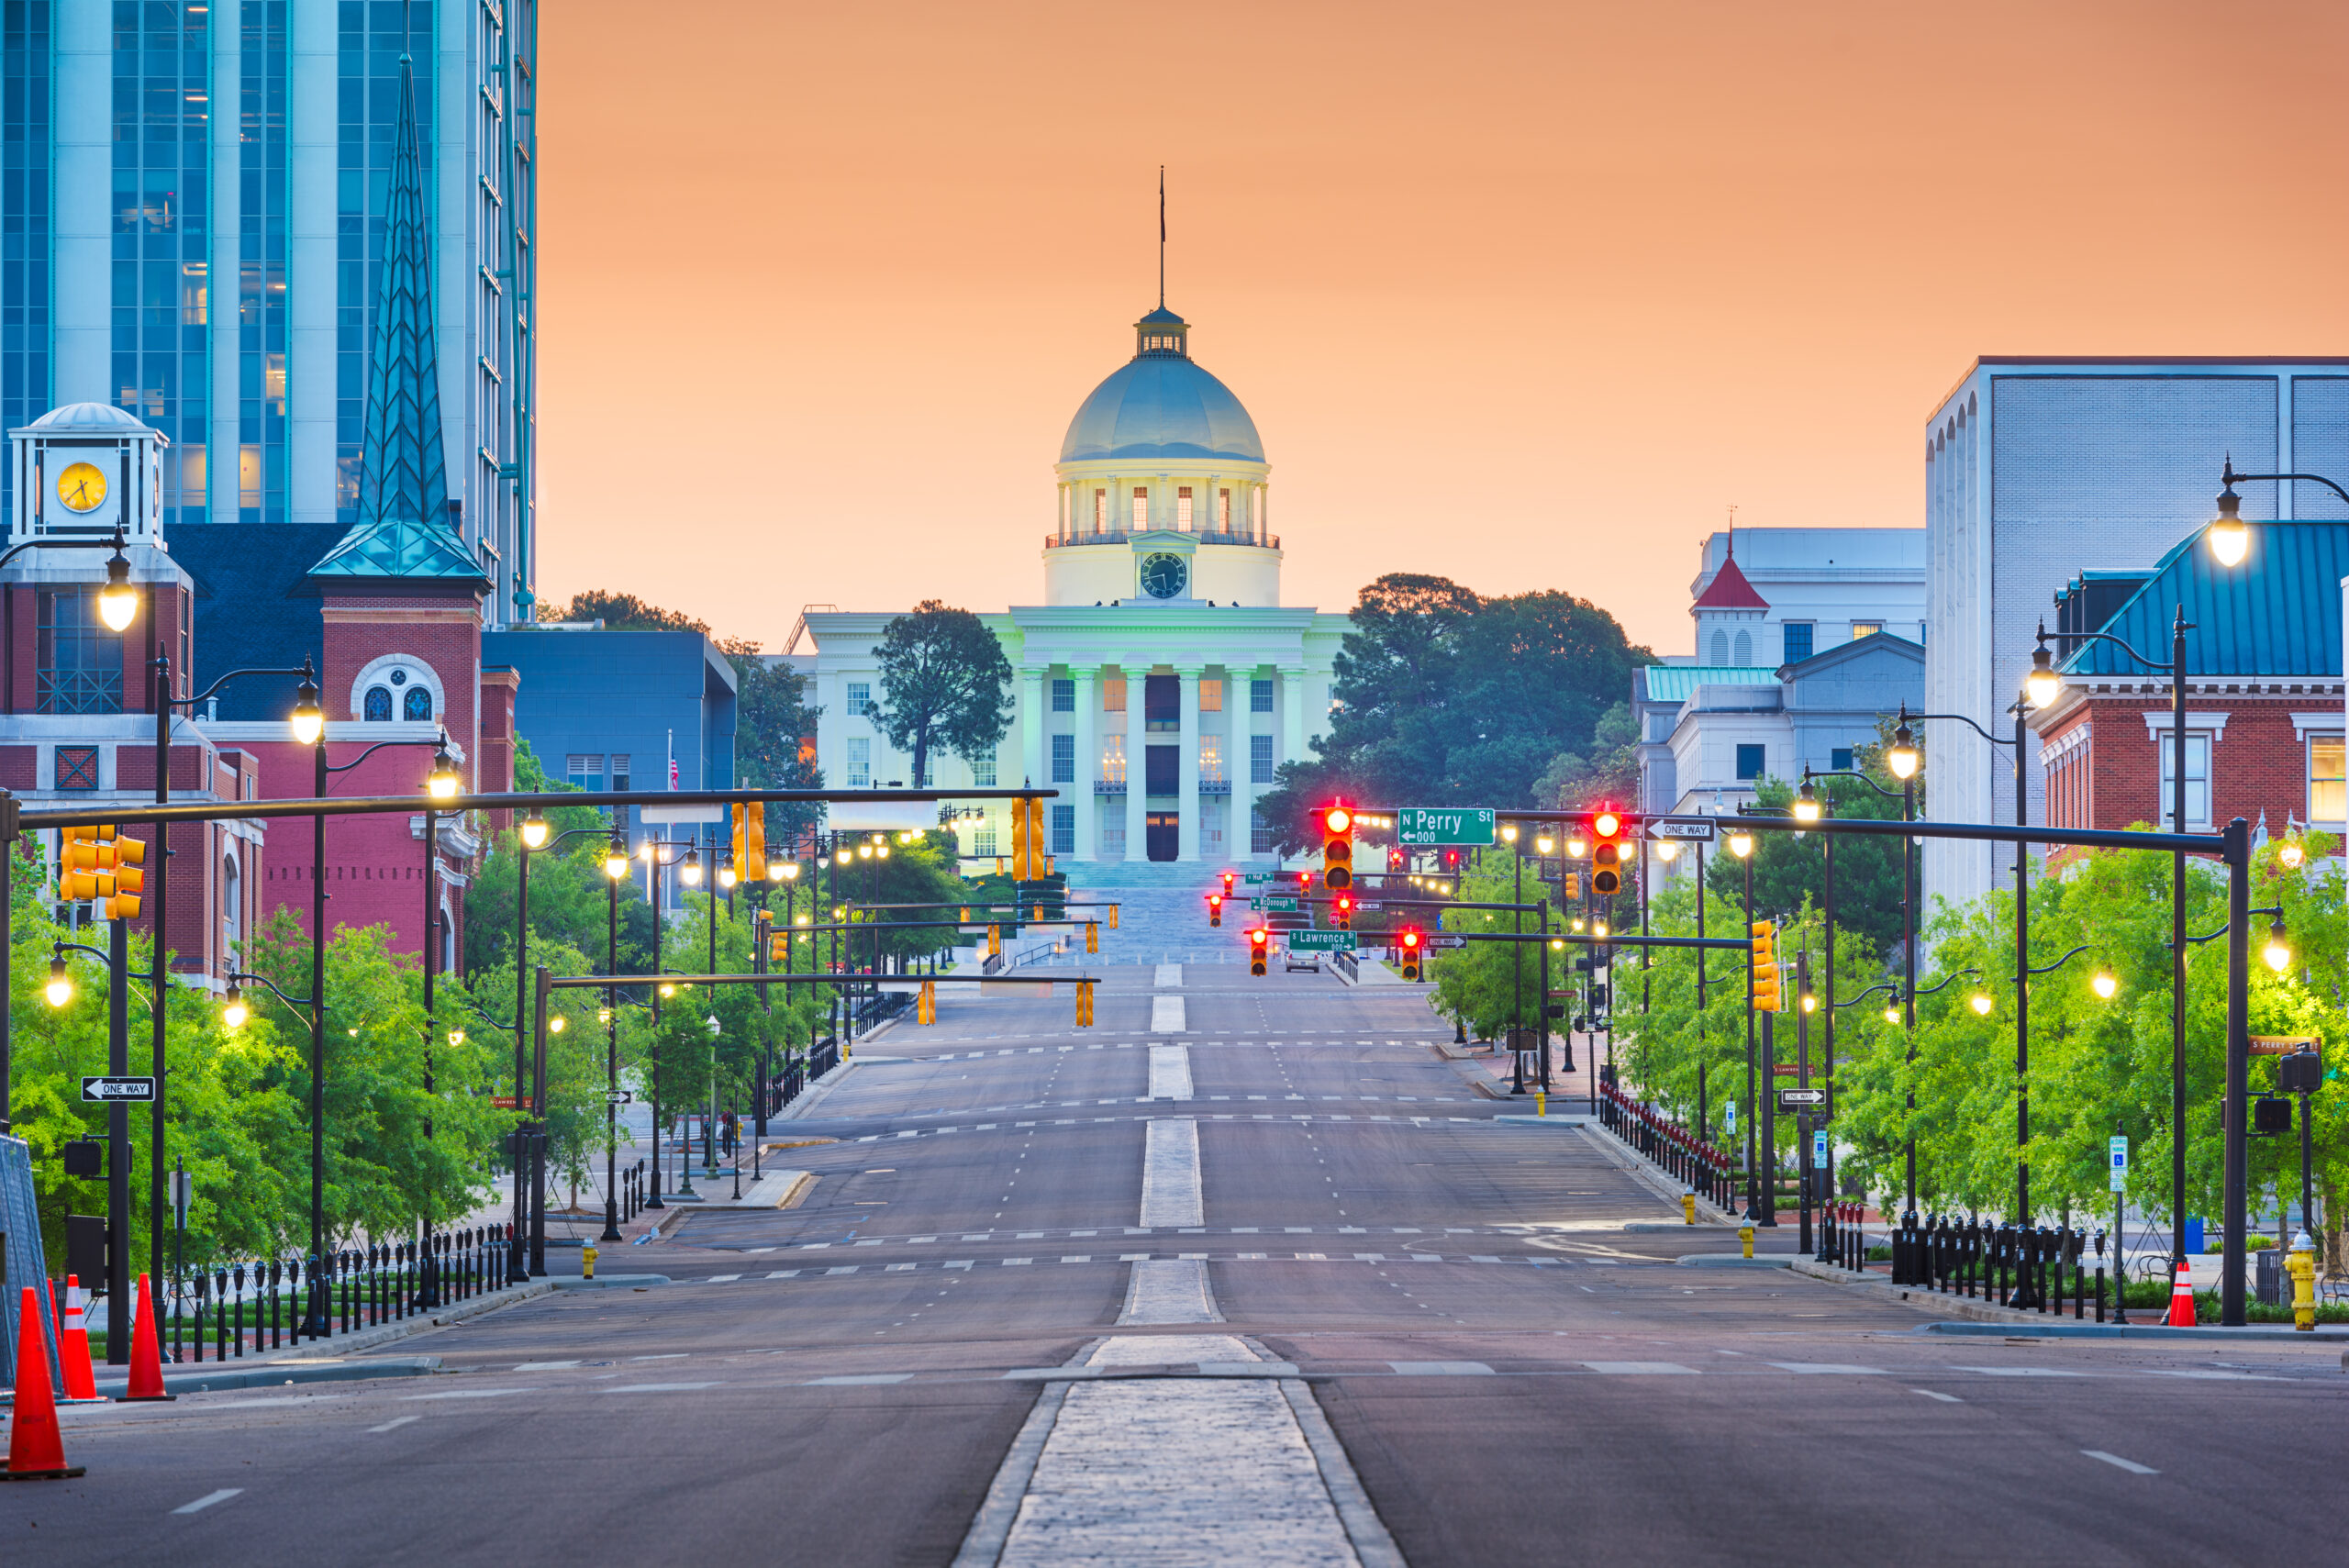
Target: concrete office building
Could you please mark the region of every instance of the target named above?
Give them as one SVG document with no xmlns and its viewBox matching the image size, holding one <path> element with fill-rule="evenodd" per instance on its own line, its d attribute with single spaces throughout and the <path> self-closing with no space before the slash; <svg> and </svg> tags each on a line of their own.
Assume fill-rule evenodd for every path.
<svg viewBox="0 0 2349 1568">
<path fill-rule="evenodd" d="M 1926 531 L 1930 551 L 1926 702 L 1931 711 L 1964 715 L 2005 738 L 2041 621 L 2054 628 L 2056 599 L 2084 569 L 2152 571 L 2179 542 L 2210 520 L 2225 461 L 2246 472 L 2313 471 L 2349 483 L 2349 359 L 1999 358 L 1977 359 L 1934 410 L 1925 432 Z M 2012 757 L 1957 722 L 1934 722 L 1925 728 L 1932 815 L 1951 821 L 2013 820 Z M 2003 881 L 1993 845 L 1929 840 L 1922 854 L 1928 895 L 1965 902 Z M 2349 508 L 2318 484 L 2243 486 L 2244 518 L 2349 517 Z M 2045 821 L 2043 774 L 2034 753 L 2023 771 L 2031 821 Z M 2142 651 L 2165 662 L 2167 644 Z"/>
<path fill-rule="evenodd" d="M 362 449 L 404 56 L 410 61 L 433 252 L 429 297 L 448 492 L 467 550 L 491 586 L 483 609 L 492 625 L 526 617 L 535 562 L 530 501 L 536 0 L 482 6 L 446 0 L 215 0 L 125 5 L 107 0 L 13 0 L 0 48 L 0 428 L 18 428 L 51 407 L 87 402 L 117 406 L 166 438 L 161 526 L 181 539 L 197 524 L 353 528 L 361 519 Z M 0 507 L 15 511 L 13 474 L 0 484 Z"/>
</svg>

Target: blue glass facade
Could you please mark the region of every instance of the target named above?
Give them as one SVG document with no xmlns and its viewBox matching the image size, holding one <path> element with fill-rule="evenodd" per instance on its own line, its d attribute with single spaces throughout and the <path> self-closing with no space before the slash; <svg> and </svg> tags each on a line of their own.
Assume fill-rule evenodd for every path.
<svg viewBox="0 0 2349 1568">
<path fill-rule="evenodd" d="M 0 429 L 21 428 L 50 406 L 50 157 L 51 99 L 50 0 L 6 0 L 0 7 Z M 13 472 L 0 464 L 0 511 L 14 515 Z"/>
<path fill-rule="evenodd" d="M 278 523 L 287 521 L 287 254 L 289 180 L 287 171 L 288 0 L 250 0 L 240 7 L 240 261 L 239 336 L 239 521 Z"/>
<path fill-rule="evenodd" d="M 419 146 L 428 169 L 434 167 L 434 6 L 430 0 L 342 0 L 339 6 L 336 395 L 336 517 L 347 525 L 358 520 L 368 360 L 378 301 L 395 128 L 399 112 L 399 61 L 404 52 L 411 59 Z M 428 225 L 438 234 L 437 181 L 427 178 L 424 190 Z"/>
<path fill-rule="evenodd" d="M 164 495 L 164 525 L 204 519 L 206 497 L 203 486 L 208 412 L 206 331 L 208 317 L 206 163 L 209 119 L 208 11 L 181 5 L 118 0 L 114 8 L 111 235 L 111 399 L 164 434 L 172 443 Z"/>
</svg>

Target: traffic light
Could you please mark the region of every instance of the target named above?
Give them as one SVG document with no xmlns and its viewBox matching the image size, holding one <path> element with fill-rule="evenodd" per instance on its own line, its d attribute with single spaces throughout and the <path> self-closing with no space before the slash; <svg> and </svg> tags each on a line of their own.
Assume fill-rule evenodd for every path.
<svg viewBox="0 0 2349 1568">
<path fill-rule="evenodd" d="M 1351 929 L 1351 920 L 1354 907 L 1353 896 L 1349 893 L 1341 892 L 1333 895 L 1330 906 L 1335 929 Z"/>
<path fill-rule="evenodd" d="M 1010 803 L 1011 828 L 1011 854 L 1008 874 L 1015 882 L 1028 880 L 1029 848 L 1029 828 L 1025 800 L 1016 799 Z"/>
<path fill-rule="evenodd" d="M 1094 1023 L 1094 1007 L 1093 986 L 1092 982 L 1079 981 L 1076 985 L 1075 1017 L 1074 1021 L 1076 1027 L 1091 1027 Z"/>
<path fill-rule="evenodd" d="M 1263 928 L 1250 929 L 1250 973 L 1259 977 L 1267 973 L 1269 929 Z"/>
<path fill-rule="evenodd" d="M 1399 847 L 1390 847 L 1387 851 L 1387 869 L 1390 873 L 1401 872 L 1406 869 L 1406 858 L 1404 851 Z"/>
<path fill-rule="evenodd" d="M 1223 895 L 1211 893 L 1208 896 L 1210 928 L 1219 928 L 1221 923 L 1221 916 L 1224 898 Z"/>
<path fill-rule="evenodd" d="M 1461 852 L 1458 849 L 1445 849 L 1442 853 L 1442 863 L 1445 872 L 1451 873 L 1456 872 L 1462 864 Z"/>
<path fill-rule="evenodd" d="M 106 919 L 134 918 L 141 912 L 144 875 L 142 868 L 149 846 L 142 840 L 119 836 L 112 824 L 65 828 L 58 897 L 68 902 L 104 901 L 100 915 Z"/>
<path fill-rule="evenodd" d="M 1314 878 L 1310 871 L 1301 871 L 1297 873 L 1300 895 L 1309 895 L 1312 890 Z"/>
<path fill-rule="evenodd" d="M 936 1001 L 935 982 L 927 980 L 921 983 L 918 999 L 917 1024 L 925 1026 L 936 1024 Z"/>
<path fill-rule="evenodd" d="M 740 879 L 763 883 L 768 876 L 764 846 L 763 803 L 736 804 L 732 808 L 732 828 L 731 846 L 734 864 Z"/>
<path fill-rule="evenodd" d="M 1750 931 L 1750 957 L 1752 1006 L 1754 1010 L 1776 1012 L 1781 1009 L 1778 967 L 1775 957 L 1775 922 L 1765 920 L 1752 922 Z"/>
<path fill-rule="evenodd" d="M 1323 877 L 1326 885 L 1333 891 L 1349 887 L 1351 883 L 1353 814 L 1341 806 L 1333 805 L 1321 812 Z"/>
<path fill-rule="evenodd" d="M 1568 872 L 1563 873 L 1562 895 L 1564 900 L 1578 900 L 1580 896 L 1580 876 L 1578 873 Z"/>
<path fill-rule="evenodd" d="M 1422 934 L 1417 928 L 1407 928 L 1399 935 L 1402 979 L 1407 983 L 1417 983 L 1421 979 L 1422 944 Z"/>
<path fill-rule="evenodd" d="M 1086 939 L 1086 951 L 1090 954 L 1098 954 L 1098 937 L 1099 926 L 1097 921 L 1088 921 L 1085 926 Z"/>
<path fill-rule="evenodd" d="M 1236 873 L 1227 869 L 1221 873 L 1222 890 L 1223 895 L 1228 898 L 1233 895 L 1236 880 Z"/>
<path fill-rule="evenodd" d="M 989 924 L 986 929 L 987 954 L 991 957 L 999 956 L 1001 951 L 1001 927 L 997 924 Z"/>
<path fill-rule="evenodd" d="M 1589 821 L 1593 863 L 1592 886 L 1595 894 L 1604 896 L 1614 895 L 1622 890 L 1622 866 L 1625 861 L 1627 821 L 1622 815 L 1612 810 L 1603 809 L 1593 814 Z"/>
</svg>

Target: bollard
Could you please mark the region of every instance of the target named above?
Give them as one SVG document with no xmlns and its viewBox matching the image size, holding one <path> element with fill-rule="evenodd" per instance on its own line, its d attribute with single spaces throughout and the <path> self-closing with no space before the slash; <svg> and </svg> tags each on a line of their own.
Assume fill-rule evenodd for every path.
<svg viewBox="0 0 2349 1568">
<path fill-rule="evenodd" d="M 1685 1225 L 1694 1226 L 1696 1220 L 1696 1196 L 1692 1191 L 1683 1193 L 1681 1201 Z"/>
<path fill-rule="evenodd" d="M 583 1278 L 592 1280 L 597 1257 L 597 1248 L 591 1242 L 583 1246 Z"/>
<path fill-rule="evenodd" d="M 1750 1223 L 1742 1226 L 1739 1231 L 1743 1258 L 1751 1260 L 1754 1255 L 1754 1226 Z"/>
<path fill-rule="evenodd" d="M 2295 1331 L 2314 1331 L 2316 1318 L 2316 1307 L 2314 1280 L 2315 1259 L 2311 1239 L 2304 1229 L 2293 1239 L 2292 1249 L 2286 1261 L 2292 1284 L 2292 1303 Z"/>
</svg>

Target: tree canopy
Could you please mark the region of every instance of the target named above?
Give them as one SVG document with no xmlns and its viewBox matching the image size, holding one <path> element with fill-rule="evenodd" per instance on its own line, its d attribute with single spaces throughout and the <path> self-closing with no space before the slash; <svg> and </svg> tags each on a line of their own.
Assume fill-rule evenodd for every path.
<svg viewBox="0 0 2349 1568">
<path fill-rule="evenodd" d="M 1363 589 L 1335 661 L 1330 732 L 1314 742 L 1315 757 L 1285 762 L 1262 807 L 1286 853 L 1308 847 L 1309 807 L 1333 796 L 1385 805 L 1549 806 L 1542 788 L 1589 772 L 1587 760 L 1601 750 L 1600 720 L 1624 701 L 1631 670 L 1653 662 L 1647 649 L 1631 645 L 1612 615 L 1588 601 L 1552 590 L 1487 599 L 1443 577 L 1398 573 L 1384 575 Z M 1618 724 L 1602 739 L 1610 752 L 1624 746 Z"/>
<path fill-rule="evenodd" d="M 877 650 L 882 700 L 870 714 L 895 749 L 911 755 L 913 777 L 907 782 L 918 788 L 930 776 L 930 752 L 940 749 L 968 759 L 989 753 L 1008 732 L 1011 719 L 1009 686 L 1013 673 L 996 638 L 974 614 L 930 599 L 888 622 Z"/>
</svg>

